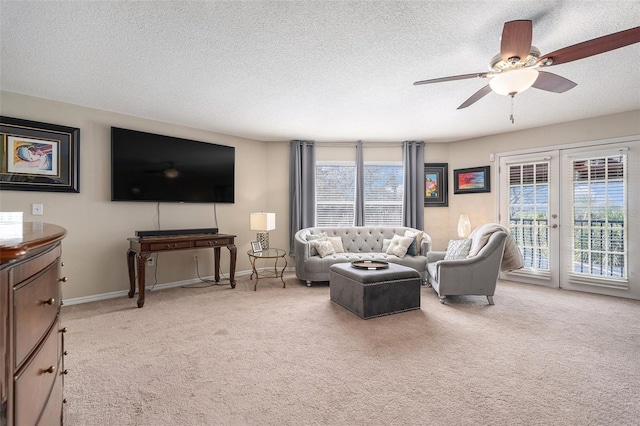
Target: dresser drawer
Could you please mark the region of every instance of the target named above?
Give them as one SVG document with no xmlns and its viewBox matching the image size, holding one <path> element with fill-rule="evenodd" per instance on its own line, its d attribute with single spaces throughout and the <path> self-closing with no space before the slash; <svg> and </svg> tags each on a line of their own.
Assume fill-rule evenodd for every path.
<svg viewBox="0 0 640 426">
<path fill-rule="evenodd" d="M 61 364 L 60 350 L 61 340 L 61 334 L 58 329 L 59 324 L 57 320 L 48 336 L 38 352 L 31 358 L 19 375 L 15 377 L 15 426 L 28 425 L 35 425 L 46 405 L 56 379 L 60 374 L 59 368 Z"/>
<path fill-rule="evenodd" d="M 42 413 L 38 426 L 60 426 L 62 423 L 63 397 L 63 374 L 57 374 L 55 378 L 55 382 L 48 401 Z"/>
<path fill-rule="evenodd" d="M 15 359 L 14 369 L 18 367 L 26 358 L 36 345 L 40 341 L 55 319 L 59 311 L 60 301 L 60 285 L 58 281 L 58 262 L 55 262 L 44 270 L 27 281 L 14 288 L 13 300 L 14 308 L 14 313 Z"/>
</svg>

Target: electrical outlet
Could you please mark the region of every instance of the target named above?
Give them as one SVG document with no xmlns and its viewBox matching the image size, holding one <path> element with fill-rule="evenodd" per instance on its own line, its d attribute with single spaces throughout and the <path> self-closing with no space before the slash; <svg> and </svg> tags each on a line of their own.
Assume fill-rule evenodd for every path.
<svg viewBox="0 0 640 426">
<path fill-rule="evenodd" d="M 149 257 L 146 261 L 146 265 L 147 267 L 151 267 L 155 266 L 155 258 L 153 257 Z"/>
<path fill-rule="evenodd" d="M 43 215 L 43 204 L 32 204 L 32 215 Z"/>
<path fill-rule="evenodd" d="M 198 261 L 198 255 L 196 255 L 198 254 L 194 255 L 193 260 L 193 262 L 197 263 Z"/>
</svg>

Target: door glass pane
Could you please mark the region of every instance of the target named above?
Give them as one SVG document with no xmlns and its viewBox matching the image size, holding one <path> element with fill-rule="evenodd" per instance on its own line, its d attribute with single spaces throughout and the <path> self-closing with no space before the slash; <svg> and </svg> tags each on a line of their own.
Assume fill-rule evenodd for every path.
<svg viewBox="0 0 640 426">
<path fill-rule="evenodd" d="M 509 228 L 524 257 L 525 268 L 536 270 L 549 270 L 548 216 L 549 194 L 549 162 L 539 162 L 537 163 L 526 163 L 509 166 Z"/>
<path fill-rule="evenodd" d="M 573 191 L 573 263 L 571 269 L 574 273 L 618 279 L 627 279 L 626 222 L 626 182 L 625 177 L 626 155 L 599 157 L 576 160 L 572 161 Z"/>
</svg>

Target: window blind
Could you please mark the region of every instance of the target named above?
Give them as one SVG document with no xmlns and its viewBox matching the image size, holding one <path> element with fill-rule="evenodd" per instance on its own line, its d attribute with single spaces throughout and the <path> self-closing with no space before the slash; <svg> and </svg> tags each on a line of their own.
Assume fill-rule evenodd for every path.
<svg viewBox="0 0 640 426">
<path fill-rule="evenodd" d="M 356 166 L 354 162 L 318 162 L 316 166 L 316 226 L 353 226 L 354 222 Z M 403 167 L 401 162 L 387 163 L 379 163 L 367 162 L 364 166 L 364 207 L 365 225 L 402 225 L 403 175 Z"/>
<path fill-rule="evenodd" d="M 525 268 L 541 271 L 549 271 L 549 236 L 548 231 L 549 219 L 548 215 L 549 193 L 549 161 L 515 164 L 509 165 L 509 228 L 515 240 L 523 255 Z"/>
<path fill-rule="evenodd" d="M 316 224 L 321 227 L 340 226 L 353 226 L 354 222 L 355 180 L 355 163 L 350 162 L 346 163 L 318 163 L 316 166 Z"/>
<path fill-rule="evenodd" d="M 365 224 L 370 226 L 373 225 L 402 225 L 403 211 L 403 169 L 402 164 L 385 164 L 365 163 L 364 168 L 364 184 Z"/>
<path fill-rule="evenodd" d="M 569 268 L 573 276 L 596 277 L 627 280 L 627 228 L 626 163 L 627 155 L 620 153 L 609 155 L 595 153 L 589 156 L 575 157 L 571 160 L 572 188 L 571 209 L 573 217 L 572 223 L 573 245 L 573 261 Z"/>
</svg>

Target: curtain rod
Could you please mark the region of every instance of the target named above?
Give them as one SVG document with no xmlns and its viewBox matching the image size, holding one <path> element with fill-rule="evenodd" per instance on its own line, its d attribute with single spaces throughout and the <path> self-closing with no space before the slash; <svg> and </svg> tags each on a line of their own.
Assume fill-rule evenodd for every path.
<svg viewBox="0 0 640 426">
<path fill-rule="evenodd" d="M 331 147 L 356 147 L 356 142 L 315 142 L 316 146 Z M 400 146 L 401 148 L 403 142 L 363 142 L 363 146 L 388 147 L 396 147 Z"/>
</svg>

